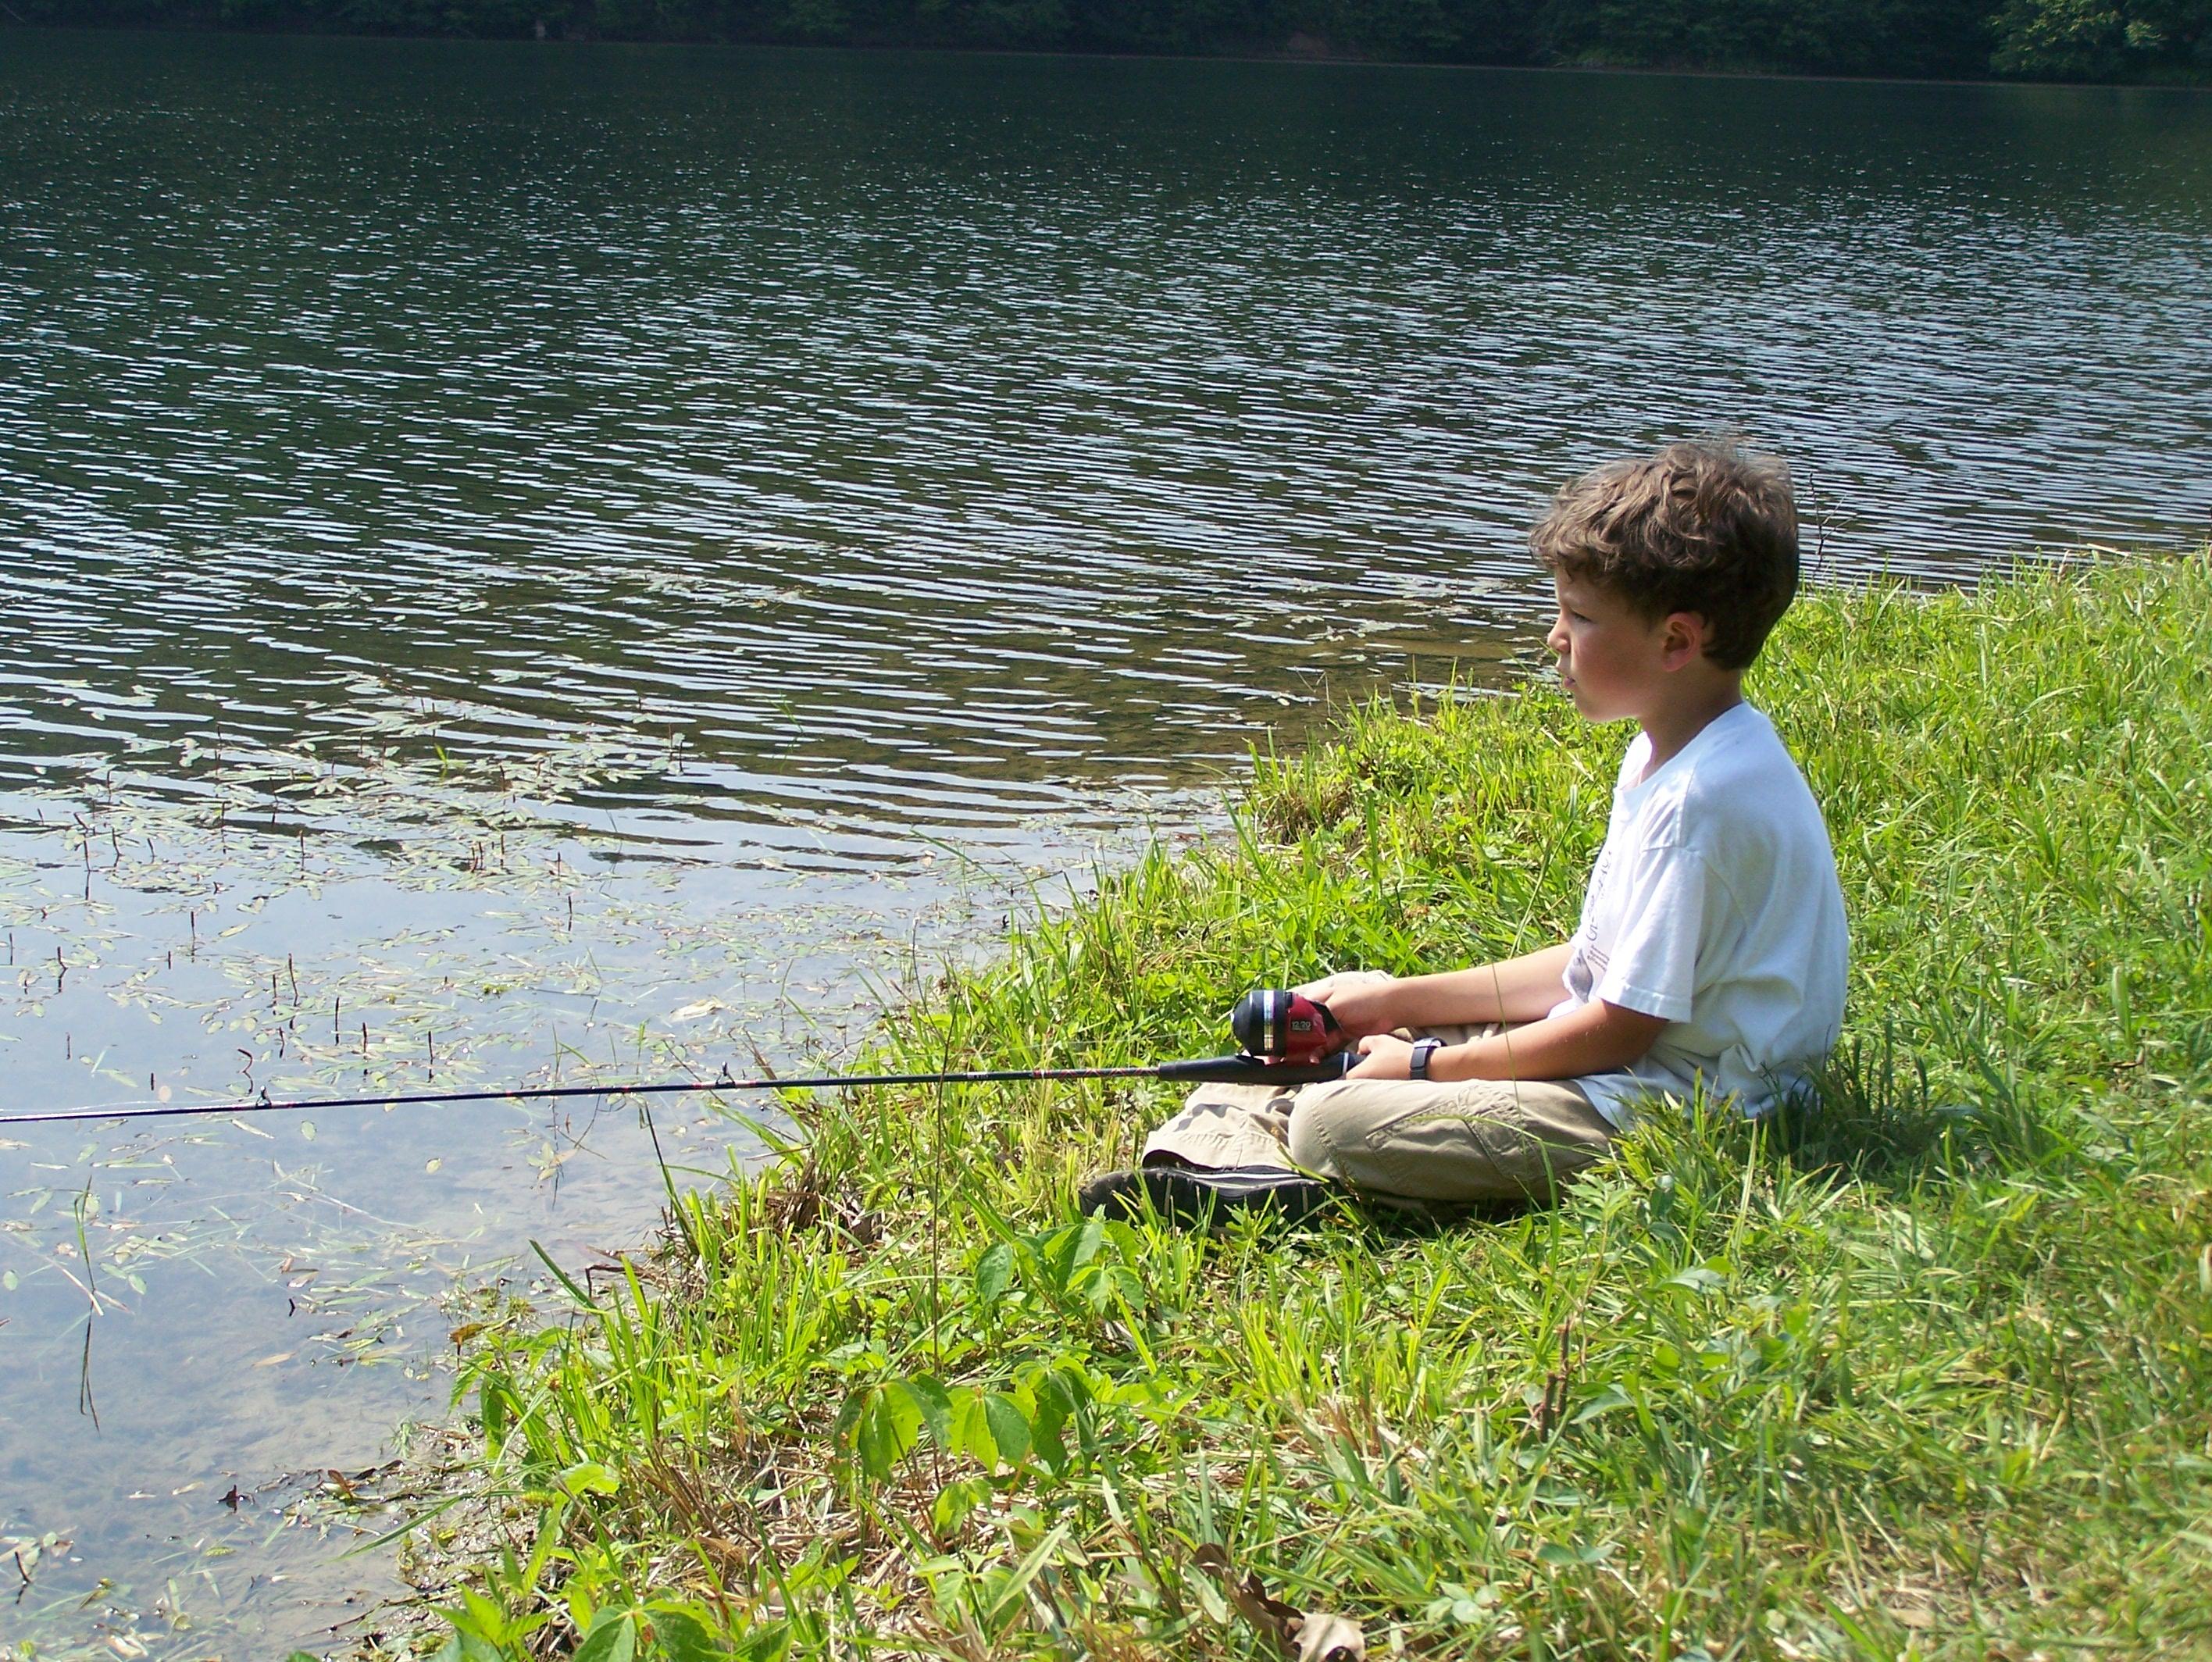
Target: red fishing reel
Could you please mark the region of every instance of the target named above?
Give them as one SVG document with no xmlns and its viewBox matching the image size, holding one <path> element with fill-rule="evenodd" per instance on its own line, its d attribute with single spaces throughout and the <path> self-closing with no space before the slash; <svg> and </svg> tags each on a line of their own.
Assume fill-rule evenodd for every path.
<svg viewBox="0 0 2212 1662">
<path fill-rule="evenodd" d="M 1230 1017 L 1231 1030 L 1244 1053 L 1271 1065 L 1311 1065 L 1343 1051 L 1348 1037 L 1326 1005 L 1288 990 L 1271 988 L 1251 991 L 1239 999 Z"/>
<path fill-rule="evenodd" d="M 1239 999 L 1230 1016 L 1231 1029 L 1241 1048 L 1237 1055 L 1164 1063 L 1157 1070 L 1160 1078 L 1181 1081 L 1255 1083 L 1273 1089 L 1341 1079 L 1360 1059 L 1339 1022 L 1322 1004 L 1282 988 L 1251 991 Z"/>
</svg>

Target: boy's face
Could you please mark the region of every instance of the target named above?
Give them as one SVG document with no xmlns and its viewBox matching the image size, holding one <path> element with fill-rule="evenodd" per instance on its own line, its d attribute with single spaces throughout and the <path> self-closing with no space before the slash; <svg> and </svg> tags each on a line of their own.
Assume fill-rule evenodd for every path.
<svg viewBox="0 0 2212 1662">
<path fill-rule="evenodd" d="M 1672 659 L 1678 655 L 1671 617 L 1649 621 L 1603 586 L 1562 575 L 1553 580 L 1559 610 L 1545 644 L 1555 654 L 1560 680 L 1583 718 L 1600 723 L 1631 717 L 1644 719 L 1662 706 L 1670 691 Z"/>
</svg>

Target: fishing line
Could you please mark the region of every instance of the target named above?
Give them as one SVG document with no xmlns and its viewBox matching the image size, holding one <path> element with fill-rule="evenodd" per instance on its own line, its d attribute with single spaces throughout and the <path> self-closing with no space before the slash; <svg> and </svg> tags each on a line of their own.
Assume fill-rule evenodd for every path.
<svg viewBox="0 0 2212 1662">
<path fill-rule="evenodd" d="M 826 1089 L 955 1083 L 1183 1077 L 1165 1071 L 1203 1065 L 1170 1063 L 1107 1067 L 1020 1069 L 939 1072 L 734 1077 L 725 1075 L 713 1079 L 558 1087 L 523 1087 L 465 1091 L 390 1094 L 350 1097 L 273 1100 L 266 1096 L 225 1104 L 125 1103 L 110 1107 L 0 1113 L 0 1125 L 27 1125 L 197 1116 L 226 1116 L 305 1110 L 659 1095 L 787 1089 Z"/>
<path fill-rule="evenodd" d="M 100 1107 L 0 1113 L 0 1125 L 127 1120 L 441 1104 L 645 1096 L 684 1093 L 1147 1078 L 1167 1081 L 1296 1085 L 1340 1079 L 1361 1059 L 1326 1008 L 1289 990 L 1260 989 L 1244 994 L 1230 1016 L 1232 1032 L 1244 1049 L 1235 1054 L 1145 1064 L 1100 1066 L 733 1077 L 726 1068 L 716 1078 L 629 1083 L 529 1087 L 273 1100 L 264 1091 L 254 1099 L 222 1104 L 183 1104 L 142 1101 Z"/>
</svg>

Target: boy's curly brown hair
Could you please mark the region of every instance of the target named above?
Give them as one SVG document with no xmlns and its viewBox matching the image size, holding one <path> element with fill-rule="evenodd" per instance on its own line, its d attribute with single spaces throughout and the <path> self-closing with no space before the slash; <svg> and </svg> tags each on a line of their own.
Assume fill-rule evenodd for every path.
<svg viewBox="0 0 2212 1662">
<path fill-rule="evenodd" d="M 1723 667 L 1741 670 L 1753 662 L 1771 628 L 1794 599 L 1799 576 L 1798 523 L 1788 467 L 1778 459 L 1754 455 L 1732 439 L 1670 444 L 1652 455 L 1601 465 L 1562 489 L 1530 537 L 1537 560 L 1556 574 L 1599 585 L 1650 621 L 1680 610 L 1702 615 L 1711 626 L 1705 656 Z"/>
</svg>

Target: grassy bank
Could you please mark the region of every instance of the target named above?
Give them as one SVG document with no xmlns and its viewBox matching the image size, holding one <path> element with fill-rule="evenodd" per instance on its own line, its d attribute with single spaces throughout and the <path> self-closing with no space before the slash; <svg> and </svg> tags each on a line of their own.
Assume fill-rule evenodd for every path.
<svg viewBox="0 0 2212 1662">
<path fill-rule="evenodd" d="M 665 1254 L 469 1335 L 465 1382 L 499 1520 L 460 1622 L 462 1654 L 635 1654 L 818 1655 L 1202 1657 L 1265 1654 L 1270 1596 L 1362 1623 L 1371 1654 L 1633 1657 L 2179 1654 L 2212 1649 L 2212 555 L 2028 576 L 1969 595 L 1817 597 L 1795 611 L 1753 681 L 1826 805 L 1856 935 L 1850 1028 L 1818 1111 L 1759 1128 L 1697 1110 L 1656 1113 L 1559 1210 L 1419 1230 L 1351 1212 L 1327 1229 L 1202 1239 L 1069 1220 L 1073 1181 L 1129 1155 L 1168 1099 L 1154 1086 L 884 1093 L 808 1106 L 808 1144 L 757 1181 L 686 1198 Z M 896 1061 L 926 1067 L 1143 1060 L 1221 1047 L 1221 1013 L 1236 991 L 1352 964 L 1405 970 L 1492 956 L 1565 933 L 1600 833 L 1623 731 L 1585 728 L 1553 694 L 1358 713 L 1333 748 L 1262 767 L 1232 836 L 1185 859 L 1151 859 L 1067 915 L 1021 931 L 995 968 L 939 983 L 886 1040 Z"/>
</svg>

